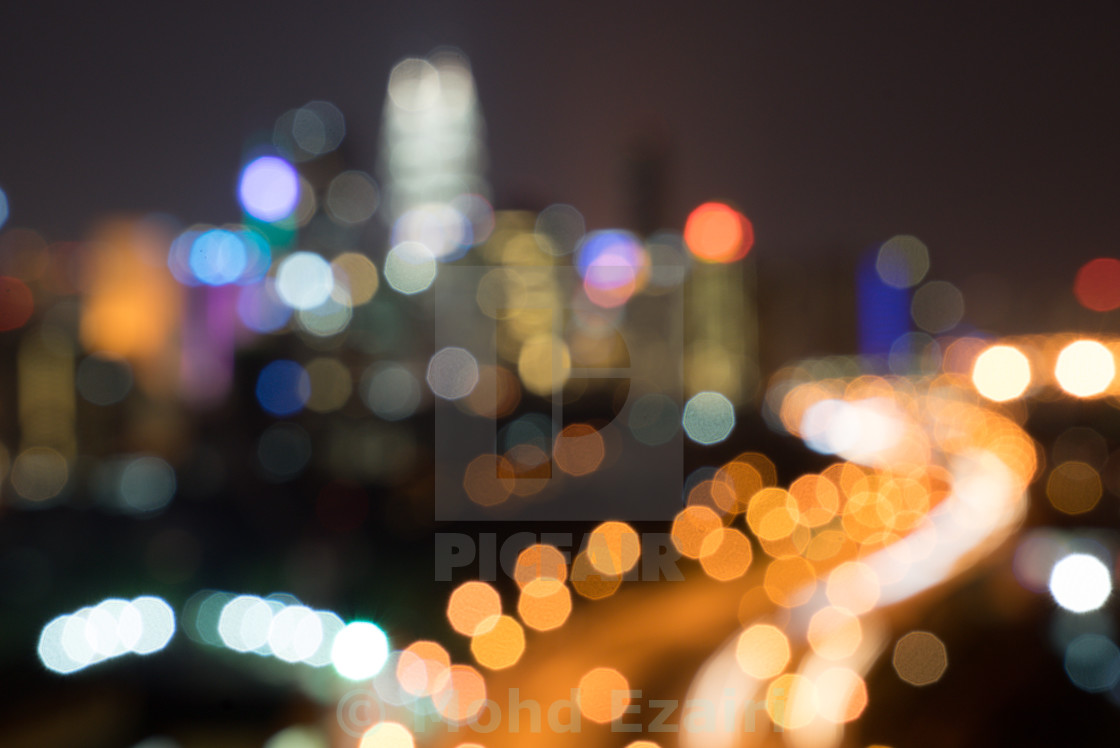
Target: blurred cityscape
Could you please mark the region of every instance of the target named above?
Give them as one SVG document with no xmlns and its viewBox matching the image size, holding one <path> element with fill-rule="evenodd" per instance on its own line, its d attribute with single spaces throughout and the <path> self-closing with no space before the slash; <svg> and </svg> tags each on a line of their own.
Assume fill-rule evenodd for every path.
<svg viewBox="0 0 1120 748">
<path fill-rule="evenodd" d="M 883 235 L 867 246 L 829 246 L 812 261 L 769 245 L 749 206 L 723 197 L 692 206 L 684 223 L 672 223 L 674 146 L 651 130 L 629 144 L 618 189 L 629 212 L 621 226 L 592 226 L 580 206 L 519 195 L 502 205 L 487 179 L 491 146 L 470 60 L 457 48 L 441 47 L 387 69 L 377 158 L 366 162 L 338 105 L 318 99 L 277 114 L 269 130 L 249 134 L 236 164 L 239 222 L 183 225 L 173 212 L 104 216 L 86 236 L 54 237 L 49 228 L 18 225 L 20 185 L 0 181 L 0 651 L 9 687 L 0 707 L 3 746 L 357 748 L 544 746 L 738 746 L 1113 745 L 1120 732 L 1120 650 L 1112 595 L 1120 538 L 1114 527 L 1120 492 L 1120 340 L 1108 332 L 1120 299 L 1120 260 L 1103 254 L 1034 286 L 987 272 L 941 279 L 936 248 L 909 234 Z"/>
</svg>

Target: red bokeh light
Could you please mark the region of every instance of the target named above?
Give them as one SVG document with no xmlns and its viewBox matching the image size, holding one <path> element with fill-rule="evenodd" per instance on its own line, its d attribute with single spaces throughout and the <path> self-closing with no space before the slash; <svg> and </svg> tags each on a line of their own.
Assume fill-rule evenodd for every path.
<svg viewBox="0 0 1120 748">
<path fill-rule="evenodd" d="M 1113 258 L 1098 258 L 1088 262 L 1078 271 L 1074 283 L 1074 292 L 1081 305 L 1093 311 L 1109 311 L 1120 307 L 1120 260 Z"/>
<path fill-rule="evenodd" d="M 34 307 L 32 292 L 24 282 L 16 278 L 5 276 L 0 276 L 0 331 L 6 331 L 16 329 L 24 325 L 31 317 Z"/>
</svg>

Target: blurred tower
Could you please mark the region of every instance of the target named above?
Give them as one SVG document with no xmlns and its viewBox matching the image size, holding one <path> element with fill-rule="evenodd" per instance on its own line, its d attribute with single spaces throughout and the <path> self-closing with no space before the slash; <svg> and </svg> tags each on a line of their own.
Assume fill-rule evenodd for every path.
<svg viewBox="0 0 1120 748">
<path fill-rule="evenodd" d="M 724 203 L 706 203 L 693 210 L 686 223 L 684 238 L 689 249 L 699 262 L 695 263 L 685 289 L 685 396 L 691 397 L 702 391 L 718 391 L 737 406 L 752 402 L 759 395 L 760 385 L 757 298 L 754 261 L 746 256 L 754 242 L 753 226 L 745 216 Z"/>
<path fill-rule="evenodd" d="M 484 126 L 468 61 L 460 51 L 440 48 L 426 59 L 408 58 L 397 64 L 391 71 L 383 116 L 382 141 L 378 162 L 378 170 L 385 197 L 383 217 L 393 228 L 415 237 L 448 231 L 446 212 L 441 207 L 450 205 L 461 195 L 475 194 L 488 198 L 489 188 L 482 174 L 486 161 Z M 397 226 L 402 216 L 418 210 L 422 212 L 407 226 Z M 452 250 L 429 245 L 430 250 L 439 258 Z"/>
</svg>

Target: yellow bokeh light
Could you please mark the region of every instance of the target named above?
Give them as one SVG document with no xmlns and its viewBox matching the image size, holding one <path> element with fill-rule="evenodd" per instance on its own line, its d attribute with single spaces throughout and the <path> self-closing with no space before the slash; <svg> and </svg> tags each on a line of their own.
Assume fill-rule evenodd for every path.
<svg viewBox="0 0 1120 748">
<path fill-rule="evenodd" d="M 725 492 L 714 488 L 712 492 L 716 504 L 725 512 L 738 513 L 745 511 L 750 498 L 756 493 L 765 487 L 764 479 L 758 467 L 745 461 L 731 461 L 719 469 L 715 475 L 714 482 L 719 485 L 725 487 Z M 726 499 L 733 499 L 734 503 L 729 505 L 725 505 Z"/>
<path fill-rule="evenodd" d="M 1017 398 L 1023 394 L 1031 382 L 1031 370 L 1029 361 L 1025 355 L 1015 347 L 1008 345 L 996 345 L 987 349 L 976 358 L 972 372 L 972 381 L 977 390 L 983 396 L 998 403 Z"/>
<path fill-rule="evenodd" d="M 351 394 L 353 388 L 351 372 L 342 362 L 335 358 L 320 357 L 312 360 L 305 366 L 310 382 L 310 395 L 306 404 L 309 409 L 319 413 L 326 413 L 337 410 L 345 405 Z"/>
<path fill-rule="evenodd" d="M 518 603 L 518 613 L 525 624 L 531 628 L 541 631 L 551 630 L 563 625 L 570 615 L 572 607 L 571 594 L 563 582 L 553 579 L 542 578 L 529 581 L 522 589 Z"/>
<path fill-rule="evenodd" d="M 708 576 L 719 581 L 728 581 L 741 577 L 748 569 L 752 561 L 753 553 L 749 539 L 738 529 L 721 527 L 706 535 L 701 545 L 699 560 L 703 569 Z"/>
<path fill-rule="evenodd" d="M 476 634 L 471 640 L 471 651 L 478 663 L 490 669 L 497 670 L 507 668 L 515 664 L 525 651 L 525 641 L 524 630 L 516 620 L 506 615 L 500 615 L 494 620 L 486 622 L 478 627 L 483 633 Z"/>
<path fill-rule="evenodd" d="M 641 542 L 637 533 L 626 523 L 615 521 L 608 521 L 595 528 L 591 534 L 586 550 L 588 559 L 594 569 L 604 574 L 615 575 L 623 574 L 633 568 L 640 556 Z"/>
<path fill-rule="evenodd" d="M 795 729 L 806 726 L 817 716 L 819 709 L 815 683 L 805 676 L 793 674 L 785 674 L 771 682 L 767 690 L 766 710 L 774 723 L 786 729 Z"/>
<path fill-rule="evenodd" d="M 901 679 L 915 686 L 929 685 L 939 680 L 947 668 L 947 651 L 943 642 L 933 633 L 922 631 L 913 631 L 900 638 L 896 644 L 892 662 L 894 668 Z"/>
<path fill-rule="evenodd" d="M 783 671 L 790 661 L 791 653 L 789 641 L 785 634 L 777 627 L 769 624 L 757 624 L 748 628 L 740 634 L 736 646 L 736 659 L 741 669 L 750 676 L 760 680 L 765 680 L 775 677 Z"/>
<path fill-rule="evenodd" d="M 816 588 L 816 575 L 813 565 L 807 560 L 799 556 L 790 556 L 773 560 L 768 566 L 764 578 L 764 587 L 769 598 L 778 605 L 788 608 L 796 607 L 808 601 L 812 596 Z"/>
<path fill-rule="evenodd" d="M 369 258 L 362 254 L 354 252 L 345 252 L 330 262 L 336 284 L 340 284 L 348 290 L 351 304 L 355 306 L 365 304 L 373 298 L 379 287 L 379 276 L 375 265 Z"/>
<path fill-rule="evenodd" d="M 518 356 L 518 373 L 526 389 L 537 395 L 547 396 L 560 389 L 568 379 L 571 367 L 571 359 L 568 347 L 563 341 L 550 334 L 538 334 L 526 340 Z"/>
<path fill-rule="evenodd" d="M 458 633 L 468 636 L 474 636 L 484 632 L 497 621 L 501 613 L 501 600 L 495 588 L 485 582 L 471 581 L 462 584 L 452 592 L 447 608 L 447 617 L 452 626 Z"/>
<path fill-rule="evenodd" d="M 1064 513 L 1074 515 L 1090 511 L 1097 505 L 1102 495 L 1102 486 L 1100 474 L 1089 464 L 1079 461 L 1065 461 L 1053 469 L 1046 484 L 1046 494 L 1049 501 L 1055 508 Z"/>
<path fill-rule="evenodd" d="M 414 748 L 415 744 L 412 734 L 405 726 L 399 723 L 386 721 L 377 723 L 370 727 L 362 736 L 359 748 Z"/>
<path fill-rule="evenodd" d="M 555 580 L 563 583 L 567 578 L 567 564 L 563 553 L 553 545 L 545 544 L 535 544 L 526 548 L 519 554 L 516 562 L 513 576 L 519 587 L 523 588 L 533 580 Z"/>
<path fill-rule="evenodd" d="M 587 551 L 581 551 L 573 560 L 571 572 L 571 583 L 576 592 L 587 599 L 602 599 L 615 593 L 621 584 L 622 576 L 600 572 L 591 564 Z"/>
<path fill-rule="evenodd" d="M 705 506 L 698 505 L 687 507 L 675 517 L 671 530 L 671 539 L 677 549 L 683 556 L 695 559 L 700 557 L 704 539 L 710 534 L 723 526 L 722 521 L 713 509 Z"/>
<path fill-rule="evenodd" d="M 1112 382 L 1116 373 L 1115 360 L 1112 352 L 1101 343 L 1091 340 L 1078 340 L 1065 347 L 1059 354 L 1055 368 L 1055 375 L 1060 387 L 1068 393 L 1077 397 L 1090 397 L 1102 394 Z"/>
<path fill-rule="evenodd" d="M 820 475 L 809 474 L 796 479 L 790 486 L 789 493 L 795 498 L 799 511 L 799 522 L 806 527 L 813 528 L 819 527 L 827 523 L 836 515 L 840 501 L 839 489 L 832 481 Z"/>
<path fill-rule="evenodd" d="M 606 667 L 599 667 L 588 672 L 579 680 L 578 697 L 579 708 L 582 715 L 593 722 L 603 724 L 621 717 L 630 701 L 628 681 L 618 670 Z"/>
<path fill-rule="evenodd" d="M 747 508 L 746 517 L 747 524 L 755 535 L 761 539 L 776 540 L 789 536 L 797 528 L 800 517 L 797 500 L 787 491 L 777 488 L 765 488 L 754 495 L 750 500 Z"/>
</svg>

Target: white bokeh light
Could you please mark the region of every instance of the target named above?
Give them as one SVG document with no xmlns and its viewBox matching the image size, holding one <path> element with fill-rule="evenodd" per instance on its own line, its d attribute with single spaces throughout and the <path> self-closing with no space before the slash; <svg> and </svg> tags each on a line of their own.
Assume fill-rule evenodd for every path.
<svg viewBox="0 0 1120 748">
<path fill-rule="evenodd" d="M 322 257 L 312 252 L 304 251 L 297 251 L 288 256 L 280 263 L 276 276 L 276 291 L 281 300 L 289 307 L 299 310 L 311 310 L 328 301 L 334 288 L 334 274 L 328 262 Z"/>
<path fill-rule="evenodd" d="M 479 380 L 479 370 L 476 358 L 467 350 L 457 347 L 446 347 L 434 354 L 429 363 L 426 379 L 433 393 L 444 399 L 453 400 L 467 396 L 473 391 Z"/>
<path fill-rule="evenodd" d="M 70 674 L 93 664 L 129 653 L 144 655 L 159 651 L 167 646 L 174 634 L 175 618 L 171 607 L 159 597 L 142 596 L 131 601 L 115 598 L 106 599 L 94 606 L 87 606 L 73 613 L 59 616 L 51 620 L 42 630 L 37 647 L 39 658 L 45 667 L 60 674 Z"/>
<path fill-rule="evenodd" d="M 354 622 L 349 624 L 334 637 L 331 653 L 331 660 L 337 672 L 345 678 L 355 681 L 371 678 L 381 670 L 388 658 L 389 652 L 388 640 L 380 628 L 369 622 Z"/>
<path fill-rule="evenodd" d="M 293 166 L 280 158 L 268 156 L 257 159 L 248 164 L 242 173 L 239 188 L 239 197 L 242 205 L 249 214 L 262 221 L 273 222 L 286 218 L 294 211 L 300 196 L 299 177 Z"/>
<path fill-rule="evenodd" d="M 424 245 L 417 242 L 405 241 L 393 247 L 387 255 L 383 271 L 386 279 L 390 286 L 400 293 L 408 295 L 419 293 L 429 288 L 435 279 L 437 272 L 437 264 L 434 254 Z"/>
<path fill-rule="evenodd" d="M 1059 354 L 1055 368 L 1055 376 L 1063 390 L 1077 397 L 1090 397 L 1102 394 L 1110 385 L 1115 377 L 1116 371 L 1115 362 L 1112 352 L 1100 342 L 1092 340 L 1079 340 L 1068 345 Z"/>
<path fill-rule="evenodd" d="M 1075 613 L 1083 613 L 1099 609 L 1108 598 L 1112 590 L 1112 581 L 1110 572 L 1107 566 L 1094 556 L 1081 553 L 1074 553 L 1066 556 L 1057 562 L 1051 572 L 1049 583 L 1049 588 L 1052 596 L 1061 607 Z"/>
</svg>

